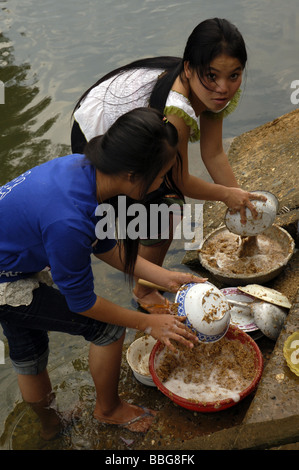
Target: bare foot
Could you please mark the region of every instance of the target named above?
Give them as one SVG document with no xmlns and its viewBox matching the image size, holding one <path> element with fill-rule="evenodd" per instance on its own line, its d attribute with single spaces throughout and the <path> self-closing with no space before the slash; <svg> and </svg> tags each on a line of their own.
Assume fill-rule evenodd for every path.
<svg viewBox="0 0 299 470">
<path fill-rule="evenodd" d="M 79 403 L 73 410 L 62 412 L 55 410 L 47 423 L 43 425 L 42 429 L 40 434 L 43 439 L 48 441 L 54 439 L 61 433 L 74 424 L 74 422 L 80 418 L 82 414 L 81 407 Z"/>
<path fill-rule="evenodd" d="M 171 303 L 157 290 L 148 290 L 137 288 L 135 288 L 133 292 L 134 298 L 141 308 L 145 310 L 150 313 L 166 313 L 165 310 L 170 314 L 170 310 Z"/>
<path fill-rule="evenodd" d="M 96 405 L 94 416 L 100 423 L 105 424 L 110 424 L 119 426 L 127 429 L 133 432 L 147 432 L 151 426 L 154 420 L 157 413 L 156 411 L 130 404 L 126 402 L 122 401 L 118 407 L 109 415 L 105 415 L 100 412 L 99 406 Z"/>
</svg>

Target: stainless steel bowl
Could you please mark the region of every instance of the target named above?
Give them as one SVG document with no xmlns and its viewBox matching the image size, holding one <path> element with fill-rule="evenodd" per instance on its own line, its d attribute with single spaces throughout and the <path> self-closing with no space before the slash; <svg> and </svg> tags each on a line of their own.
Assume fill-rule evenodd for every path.
<svg viewBox="0 0 299 470">
<path fill-rule="evenodd" d="M 267 191 L 250 191 L 254 194 L 266 197 L 266 201 L 256 200 L 251 200 L 251 202 L 257 211 L 258 215 L 255 220 L 249 208 L 246 208 L 246 215 L 247 219 L 245 224 L 241 224 L 241 219 L 240 212 L 231 213 L 229 209 L 226 211 L 225 218 L 225 223 L 230 232 L 243 236 L 253 236 L 263 232 L 274 223 L 278 210 L 279 203 L 275 195 Z"/>
<path fill-rule="evenodd" d="M 222 232 L 223 233 L 228 232 L 227 227 L 221 227 L 212 232 L 204 239 L 199 252 L 199 259 L 202 266 L 208 271 L 218 280 L 227 285 L 234 286 L 241 286 L 249 284 L 263 284 L 273 279 L 281 273 L 291 258 L 294 252 L 295 246 L 294 240 L 286 230 L 276 225 L 273 225 L 263 232 L 263 233 L 268 236 L 274 241 L 278 242 L 282 246 L 284 254 L 284 260 L 272 269 L 250 274 L 236 274 L 229 272 L 223 268 L 211 266 L 205 259 L 202 254 L 202 251 L 208 241 L 211 242 L 215 236 Z"/>
</svg>

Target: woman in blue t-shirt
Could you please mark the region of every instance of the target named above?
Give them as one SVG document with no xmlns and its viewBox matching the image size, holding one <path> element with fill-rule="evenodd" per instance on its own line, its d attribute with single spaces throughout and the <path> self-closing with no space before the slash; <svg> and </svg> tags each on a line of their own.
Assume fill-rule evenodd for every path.
<svg viewBox="0 0 299 470">
<path fill-rule="evenodd" d="M 169 271 L 138 256 L 138 242 L 132 230 L 117 242 L 114 235 L 113 207 L 109 205 L 109 199 L 124 195 L 136 201 L 142 201 L 147 193 L 155 191 L 163 181 L 168 185 L 167 174 L 177 160 L 177 130 L 157 111 L 139 108 L 121 116 L 104 135 L 93 138 L 88 144 L 84 155 L 75 155 L 54 159 L 32 169 L 0 188 L 0 321 L 8 341 L 11 360 L 18 374 L 18 382 L 24 400 L 30 404 L 41 419 L 43 438 L 50 439 L 60 428 L 60 415 L 51 405 L 54 398 L 47 370 L 48 352 L 48 331 L 60 331 L 75 335 L 83 335 L 90 343 L 90 369 L 95 385 L 97 396 L 94 415 L 100 422 L 117 424 L 133 431 L 147 431 L 156 412 L 122 401 L 118 394 L 118 385 L 122 348 L 126 328 L 133 328 L 150 334 L 172 349 L 171 338 L 191 347 L 197 339 L 185 329 L 180 319 L 165 309 L 159 314 L 148 314 L 124 308 L 105 299 L 95 293 L 91 265 L 91 254 L 126 273 L 130 278 L 136 275 L 175 291 L 182 283 L 203 281 L 190 274 Z M 56 286 L 45 280 L 47 269 L 51 270 L 52 278 Z M 121 226 L 118 231 L 122 233 L 126 227 Z"/>
</svg>

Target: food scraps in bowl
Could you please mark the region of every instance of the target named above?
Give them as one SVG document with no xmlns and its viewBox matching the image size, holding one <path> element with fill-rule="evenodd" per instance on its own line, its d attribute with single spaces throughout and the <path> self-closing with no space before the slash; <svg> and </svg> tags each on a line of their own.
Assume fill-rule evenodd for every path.
<svg viewBox="0 0 299 470">
<path fill-rule="evenodd" d="M 267 274 L 286 264 L 292 255 L 294 244 L 287 232 L 280 227 L 273 225 L 263 233 L 255 237 L 244 240 L 241 237 L 230 232 L 224 227 L 219 228 L 206 238 L 199 252 L 199 257 L 202 264 L 206 269 L 210 270 L 215 274 L 220 274 L 233 277 L 242 277 L 250 278 L 258 275 Z"/>
<path fill-rule="evenodd" d="M 254 390 L 261 376 L 263 362 L 261 352 L 251 337 L 234 326 L 230 326 L 226 336 L 215 343 L 200 343 L 196 345 L 192 349 L 188 349 L 180 344 L 175 344 L 178 352 L 174 353 L 160 343 L 154 347 L 150 357 L 150 369 L 153 379 L 160 391 L 166 395 L 177 404 L 185 408 L 203 412 L 212 412 L 227 408 L 234 405 Z"/>
<path fill-rule="evenodd" d="M 150 354 L 153 348 L 157 341 L 151 336 L 146 335 L 137 339 L 129 346 L 127 350 L 126 357 L 127 361 L 133 372 L 133 374 L 138 381 L 145 385 L 155 387 L 152 377 L 149 370 L 149 360 Z"/>
</svg>

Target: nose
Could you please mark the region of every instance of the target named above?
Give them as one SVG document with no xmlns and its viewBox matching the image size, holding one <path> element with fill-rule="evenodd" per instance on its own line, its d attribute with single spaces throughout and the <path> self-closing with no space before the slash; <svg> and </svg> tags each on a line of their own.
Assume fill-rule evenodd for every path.
<svg viewBox="0 0 299 470">
<path fill-rule="evenodd" d="M 229 90 L 228 81 L 224 79 L 220 80 L 222 79 L 216 81 L 216 86 L 215 90 L 217 93 L 226 94 L 227 94 Z"/>
</svg>

